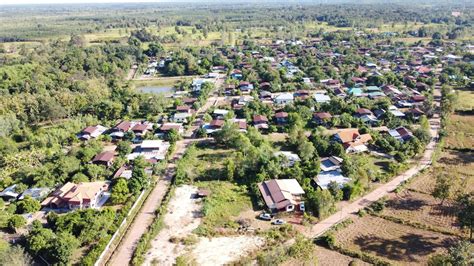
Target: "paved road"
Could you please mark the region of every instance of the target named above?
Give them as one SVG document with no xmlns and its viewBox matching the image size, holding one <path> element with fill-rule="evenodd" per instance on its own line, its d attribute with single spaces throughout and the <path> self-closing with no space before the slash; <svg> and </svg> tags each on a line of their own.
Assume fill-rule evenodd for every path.
<svg viewBox="0 0 474 266">
<path fill-rule="evenodd" d="M 320 236 L 333 226 L 346 219 L 358 212 L 359 210 L 364 208 L 395 190 L 402 183 L 416 175 L 422 170 L 430 166 L 432 161 L 432 157 L 436 147 L 438 136 L 438 132 L 440 128 L 440 119 L 439 114 L 436 114 L 429 120 L 430 124 L 430 132 L 432 137 L 422 157 L 416 166 L 414 166 L 402 174 L 398 175 L 392 180 L 359 199 L 346 206 L 336 213 L 316 224 L 309 230 L 303 233 L 308 237 L 312 238 Z M 439 107 L 439 97 L 435 103 L 435 107 Z M 439 90 L 435 90 L 435 96 L 439 96 L 440 94 Z"/>
</svg>

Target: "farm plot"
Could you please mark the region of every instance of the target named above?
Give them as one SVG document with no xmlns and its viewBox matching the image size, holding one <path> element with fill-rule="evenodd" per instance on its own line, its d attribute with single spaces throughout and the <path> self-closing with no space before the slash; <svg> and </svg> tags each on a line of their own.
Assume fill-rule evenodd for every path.
<svg viewBox="0 0 474 266">
<path fill-rule="evenodd" d="M 437 200 L 430 195 L 426 194 L 409 191 L 396 194 L 391 194 L 386 203 L 386 207 L 382 213 L 382 215 L 386 215 L 427 225 L 454 233 L 460 233 L 456 217 L 457 210 L 447 199 L 442 206 L 439 200 Z"/>
<path fill-rule="evenodd" d="M 456 241 L 456 238 L 395 223 L 379 218 L 371 216 L 364 217 L 355 219 L 354 223 L 345 228 L 340 230 L 335 233 L 337 244 L 343 248 L 355 251 L 368 253 L 395 264 L 410 265 L 415 265 L 426 264 L 429 256 L 438 252 L 442 252 Z"/>
<path fill-rule="evenodd" d="M 443 152 L 435 167 L 415 178 L 409 183 L 408 188 L 417 191 L 430 194 L 433 190 L 436 183 L 436 175 L 444 172 L 454 179 L 452 180 L 459 179 L 453 185 L 452 191 L 455 191 L 454 195 L 459 195 L 459 193 L 466 193 L 474 191 L 474 152 L 468 151 L 446 150 L 448 151 Z"/>
<path fill-rule="evenodd" d="M 329 249 L 320 246 L 316 246 L 312 255 L 316 259 L 316 263 L 314 265 L 324 266 L 345 265 L 350 265 L 351 262 L 355 262 L 357 266 L 365 266 L 370 264 L 357 259 L 350 257 Z M 297 259 L 291 259 L 282 264 L 282 266 L 293 266 L 297 265 L 299 266 L 308 265 L 308 264 Z M 314 264 L 309 264 L 310 265 Z"/>
</svg>

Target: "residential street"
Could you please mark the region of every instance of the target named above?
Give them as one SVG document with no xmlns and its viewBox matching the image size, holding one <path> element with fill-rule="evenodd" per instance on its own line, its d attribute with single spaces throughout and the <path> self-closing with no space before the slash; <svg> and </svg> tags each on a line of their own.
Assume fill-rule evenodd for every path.
<svg viewBox="0 0 474 266">
<path fill-rule="evenodd" d="M 433 118 L 429 119 L 431 129 L 430 132 L 432 137 L 422 157 L 417 164 L 408 170 L 392 179 L 391 181 L 385 184 L 359 199 L 344 207 L 339 211 L 313 226 L 310 230 L 306 230 L 305 235 L 310 238 L 314 238 L 323 234 L 333 226 L 346 219 L 352 215 L 356 214 L 359 210 L 364 208 L 388 194 L 394 191 L 402 183 L 418 174 L 422 170 L 430 166 L 431 164 L 432 157 L 436 147 L 438 136 L 438 131 L 441 123 L 439 114 L 434 114 Z M 435 106 L 439 108 L 439 99 L 441 96 L 439 89 L 436 89 L 434 93 L 435 97 Z"/>
<path fill-rule="evenodd" d="M 181 159 L 190 143 L 210 140 L 205 138 L 203 139 L 187 139 L 181 140 L 176 143 L 176 149 L 173 156 L 173 160 L 168 165 L 164 177 L 159 180 L 146 200 L 133 222 L 110 258 L 106 263 L 108 265 L 129 265 L 133 255 L 136 246 L 141 237 L 146 231 L 149 226 L 153 221 L 155 217 L 155 212 L 161 205 L 162 200 L 171 183 L 172 178 L 175 170 L 175 161 Z M 213 105 L 218 97 L 214 95 L 215 91 L 214 91 L 203 106 L 198 110 L 198 114 L 203 114 Z M 222 77 L 217 80 L 215 85 L 216 91 L 223 85 L 223 79 Z M 188 131 L 193 130 L 192 126 Z"/>
</svg>

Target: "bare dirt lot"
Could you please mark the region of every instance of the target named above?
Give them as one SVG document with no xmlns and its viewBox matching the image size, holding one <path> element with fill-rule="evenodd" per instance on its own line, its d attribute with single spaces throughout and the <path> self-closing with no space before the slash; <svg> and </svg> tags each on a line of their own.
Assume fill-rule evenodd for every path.
<svg viewBox="0 0 474 266">
<path fill-rule="evenodd" d="M 337 243 L 347 249 L 365 252 L 396 264 L 407 265 L 415 265 L 426 264 L 430 255 L 443 251 L 455 242 L 456 238 L 448 236 L 395 223 L 379 218 L 368 215 L 363 217 L 354 219 L 354 223 L 343 229 L 336 232 Z"/>
<path fill-rule="evenodd" d="M 254 251 L 265 244 L 264 238 L 253 236 L 243 236 L 230 237 L 202 238 L 200 238 L 200 242 L 193 248 L 192 256 L 196 261 L 198 265 L 207 265 L 211 266 L 218 265 L 227 265 L 237 261 L 241 258 Z"/>
<path fill-rule="evenodd" d="M 184 185 L 177 188 L 168 206 L 168 211 L 164 218 L 164 227 L 157 236 L 151 243 L 151 248 L 146 256 L 145 265 L 157 264 L 160 265 L 173 265 L 175 262 L 177 257 L 185 251 L 186 246 L 176 241 L 171 242 L 170 240 L 183 238 L 189 235 L 193 230 L 199 226 L 200 222 L 200 207 L 199 200 L 193 197 L 197 191 L 196 187 Z"/>
<path fill-rule="evenodd" d="M 391 194 L 387 202 L 387 206 L 382 213 L 383 215 L 387 215 L 428 225 L 448 230 L 454 233 L 460 233 L 456 219 L 457 209 L 453 206 L 452 202 L 447 200 L 441 205 L 439 200 L 437 200 L 430 195 L 410 191 L 407 191 L 396 194 Z"/>
</svg>

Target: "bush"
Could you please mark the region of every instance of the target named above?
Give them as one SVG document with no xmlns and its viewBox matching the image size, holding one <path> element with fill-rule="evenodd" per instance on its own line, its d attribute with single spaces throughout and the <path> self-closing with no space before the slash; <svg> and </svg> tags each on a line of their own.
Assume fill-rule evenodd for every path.
<svg viewBox="0 0 474 266">
<path fill-rule="evenodd" d="M 316 241 L 318 244 L 326 247 L 332 250 L 335 249 L 336 245 L 336 240 L 335 236 L 331 233 L 328 233 L 318 238 Z"/>
</svg>

